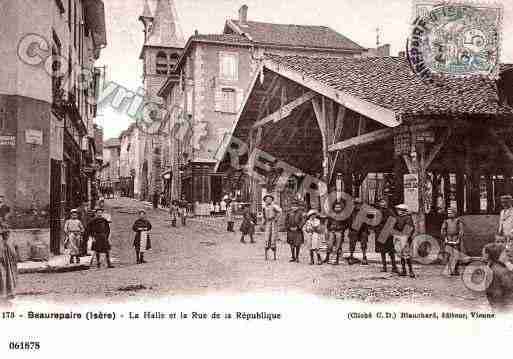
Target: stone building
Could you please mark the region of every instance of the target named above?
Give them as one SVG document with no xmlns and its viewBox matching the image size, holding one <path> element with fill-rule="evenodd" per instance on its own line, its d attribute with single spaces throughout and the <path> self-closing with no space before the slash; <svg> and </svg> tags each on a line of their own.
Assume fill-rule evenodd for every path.
<svg viewBox="0 0 513 359">
<path fill-rule="evenodd" d="M 120 177 L 121 195 L 126 197 L 137 198 L 141 198 L 141 172 L 143 160 L 143 154 L 142 150 L 144 143 L 144 138 L 136 124 L 132 124 L 128 129 L 122 132 L 119 138 L 120 142 Z"/>
<path fill-rule="evenodd" d="M 189 39 L 175 68 L 159 92 L 170 115 L 160 129 L 164 135 L 163 150 L 171 159 L 166 165 L 171 177 L 171 188 L 169 192 L 172 199 L 182 199 L 196 204 L 196 213 L 205 214 L 211 202 L 218 202 L 227 194 L 237 195 L 248 201 L 249 191 L 244 184 L 242 171 L 217 171 L 220 147 L 231 129 L 263 56 L 267 52 L 283 54 L 326 55 L 337 57 L 359 57 L 367 50 L 328 27 L 320 26 L 286 25 L 252 21 L 248 20 L 248 7 L 244 5 L 239 9 L 239 18 L 226 20 L 223 34 L 195 34 Z M 271 102 L 288 95 L 281 92 L 279 82 L 274 82 L 269 89 L 272 95 L 260 107 L 261 113 L 267 113 Z"/>
<path fill-rule="evenodd" d="M 99 176 L 100 184 L 100 191 L 104 196 L 108 196 L 120 193 L 121 188 L 120 175 L 120 160 L 121 144 L 119 138 L 113 138 L 103 142 L 103 152 L 102 165 Z"/>
<path fill-rule="evenodd" d="M 93 121 L 95 115 L 96 81 L 102 72 L 94 70 L 94 64 L 106 42 L 104 4 L 98 0 L 57 0 L 41 2 L 22 0 L 2 0 L 0 4 L 2 19 L 0 23 L 0 57 L 2 64 L 0 71 L 0 192 L 14 210 L 13 226 L 17 228 L 38 227 L 50 227 L 52 252 L 58 253 L 60 245 L 60 228 L 68 210 L 81 204 L 89 199 L 95 174 L 95 147 Z M 27 211 L 38 214 L 32 223 L 21 222 Z"/>
</svg>

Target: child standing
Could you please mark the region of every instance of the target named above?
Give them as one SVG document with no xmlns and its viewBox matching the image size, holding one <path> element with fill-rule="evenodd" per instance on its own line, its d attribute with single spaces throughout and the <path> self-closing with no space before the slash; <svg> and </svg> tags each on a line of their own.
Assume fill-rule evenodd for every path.
<svg viewBox="0 0 513 359">
<path fill-rule="evenodd" d="M 409 234 L 405 235 L 398 236 L 394 236 L 394 245 L 401 259 L 402 270 L 400 276 L 407 276 L 406 265 L 408 265 L 409 275 L 411 278 L 415 278 L 412 265 L 412 246 L 414 225 L 412 217 L 409 213 L 408 205 L 404 204 L 396 205 L 397 216 L 395 225 L 395 229 L 401 232 L 408 226 L 413 230 Z"/>
<path fill-rule="evenodd" d="M 65 242 L 64 245 L 69 251 L 70 257 L 70 264 L 74 264 L 74 260 L 76 257 L 76 263 L 79 264 L 80 263 L 81 245 L 82 239 L 85 229 L 82 223 L 78 218 L 78 210 L 74 209 L 70 213 L 70 219 L 67 220 L 64 225 Z"/>
<path fill-rule="evenodd" d="M 441 229 L 441 235 L 445 245 L 445 250 L 449 255 L 449 267 L 450 275 L 459 275 L 458 268 L 458 262 L 460 254 L 462 250 L 462 244 L 464 231 L 463 227 L 463 223 L 461 219 L 456 216 L 456 210 L 453 208 L 449 208 L 447 212 L 448 217 L 443 223 Z"/>
<path fill-rule="evenodd" d="M 7 300 L 14 299 L 17 279 L 17 263 L 18 259 L 15 251 L 9 242 L 10 231 L 7 225 L 0 220 L 0 300 Z"/>
<path fill-rule="evenodd" d="M 135 250 L 136 254 L 137 264 L 146 263 L 144 259 L 144 252 L 151 249 L 151 244 L 149 234 L 148 232 L 151 231 L 152 227 L 151 223 L 146 219 L 146 214 L 144 210 L 139 210 L 139 217 L 134 223 L 132 228 L 134 232 L 136 232 L 135 238 L 133 243 Z"/>
<path fill-rule="evenodd" d="M 307 219 L 303 229 L 307 246 L 310 252 L 310 265 L 315 265 L 314 254 L 316 254 L 317 259 L 320 266 L 322 263 L 322 259 L 319 253 L 319 247 L 321 236 L 321 223 L 318 212 L 315 210 L 310 210 L 307 215 Z"/>
</svg>

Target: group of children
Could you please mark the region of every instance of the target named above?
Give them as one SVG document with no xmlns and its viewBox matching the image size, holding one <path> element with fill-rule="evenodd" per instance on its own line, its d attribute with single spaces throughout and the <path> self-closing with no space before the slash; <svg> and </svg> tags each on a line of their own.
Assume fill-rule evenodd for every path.
<svg viewBox="0 0 513 359">
<path fill-rule="evenodd" d="M 177 218 L 180 217 L 182 226 L 186 226 L 187 212 L 187 205 L 176 200 L 173 200 L 169 208 L 169 211 L 171 219 L 171 223 L 173 227 L 177 227 Z"/>
</svg>

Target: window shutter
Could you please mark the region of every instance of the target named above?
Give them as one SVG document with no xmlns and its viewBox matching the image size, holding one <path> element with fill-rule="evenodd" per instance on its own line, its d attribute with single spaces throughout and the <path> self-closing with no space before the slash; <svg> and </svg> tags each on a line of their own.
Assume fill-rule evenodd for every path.
<svg viewBox="0 0 513 359">
<path fill-rule="evenodd" d="M 238 81 L 239 75 L 238 76 L 239 64 L 239 58 L 238 54 L 236 54 L 232 57 L 233 75 L 233 79 L 234 81 Z"/>
<path fill-rule="evenodd" d="M 223 88 L 217 87 L 215 91 L 215 111 L 220 112 L 222 112 L 223 108 L 223 96 L 222 89 Z"/>
<path fill-rule="evenodd" d="M 241 109 L 241 107 L 243 103 L 244 97 L 244 90 L 242 89 L 237 89 L 236 92 L 236 107 L 235 112 L 238 113 Z"/>
</svg>

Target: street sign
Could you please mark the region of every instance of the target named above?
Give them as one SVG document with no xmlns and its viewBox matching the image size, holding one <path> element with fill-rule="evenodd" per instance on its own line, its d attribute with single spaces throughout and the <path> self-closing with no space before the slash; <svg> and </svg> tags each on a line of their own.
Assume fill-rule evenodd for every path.
<svg viewBox="0 0 513 359">
<path fill-rule="evenodd" d="M 409 211 L 415 213 L 419 212 L 419 183 L 417 174 L 404 174 L 404 202 L 408 207 Z"/>
<path fill-rule="evenodd" d="M 12 147 L 16 146 L 16 136 L 11 136 L 4 135 L 0 136 L 0 146 L 12 146 Z"/>
<path fill-rule="evenodd" d="M 42 145 L 43 143 L 43 134 L 41 130 L 29 129 L 28 128 L 25 132 L 25 139 L 27 144 Z"/>
</svg>

